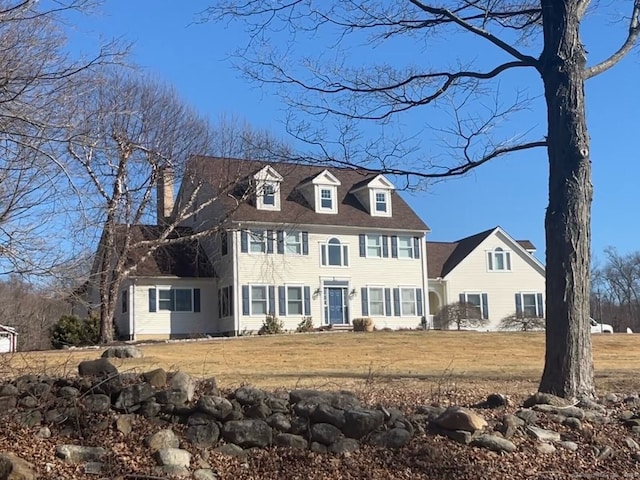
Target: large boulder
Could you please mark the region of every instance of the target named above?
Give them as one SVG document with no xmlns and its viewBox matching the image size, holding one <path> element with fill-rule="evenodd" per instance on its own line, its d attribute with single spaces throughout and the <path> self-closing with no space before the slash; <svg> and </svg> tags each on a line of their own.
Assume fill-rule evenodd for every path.
<svg viewBox="0 0 640 480">
<path fill-rule="evenodd" d="M 225 440 L 245 448 L 250 447 L 266 447 L 272 444 L 272 429 L 265 421 L 256 419 L 242 420 L 228 421 L 223 425 L 222 434 Z"/>
<path fill-rule="evenodd" d="M 0 453 L 0 479 L 5 480 L 34 480 L 38 477 L 34 469 L 34 466 L 25 460 L 12 453 Z"/>
<path fill-rule="evenodd" d="M 102 357 L 105 358 L 142 358 L 143 354 L 141 350 L 137 347 L 130 345 L 124 346 L 113 346 L 108 348 L 103 352 Z"/>
<path fill-rule="evenodd" d="M 482 429 L 488 425 L 485 419 L 465 407 L 453 406 L 448 408 L 439 416 L 433 420 L 434 424 L 441 428 L 448 430 L 460 430 L 474 432 Z"/>
<path fill-rule="evenodd" d="M 117 369 L 106 357 L 94 360 L 86 360 L 81 362 L 78 366 L 78 372 L 81 377 L 111 377 L 119 374 Z"/>
</svg>

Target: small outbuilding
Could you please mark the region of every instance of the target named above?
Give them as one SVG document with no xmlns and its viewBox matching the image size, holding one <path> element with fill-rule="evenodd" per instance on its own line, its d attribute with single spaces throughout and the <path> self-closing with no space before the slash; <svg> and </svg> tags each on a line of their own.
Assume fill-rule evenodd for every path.
<svg viewBox="0 0 640 480">
<path fill-rule="evenodd" d="M 17 338 L 18 334 L 15 328 L 3 325 L 0 325 L 0 353 L 8 353 L 17 351 Z"/>
</svg>

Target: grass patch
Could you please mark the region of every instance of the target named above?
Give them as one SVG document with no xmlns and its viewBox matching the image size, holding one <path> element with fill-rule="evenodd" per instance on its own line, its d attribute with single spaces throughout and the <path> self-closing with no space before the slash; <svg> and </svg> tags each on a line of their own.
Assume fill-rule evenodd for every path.
<svg viewBox="0 0 640 480">
<path fill-rule="evenodd" d="M 542 371 L 544 359 L 544 334 L 540 332 L 517 333 L 491 332 L 404 331 L 400 332 L 376 332 L 365 335 L 349 332 L 241 337 L 187 342 L 158 343 L 140 346 L 145 356 L 140 359 L 113 360 L 121 371 L 145 371 L 160 367 L 170 370 L 180 369 L 200 378 L 215 376 L 220 385 L 230 387 L 248 383 L 265 388 L 293 387 L 348 388 L 373 382 L 404 383 L 431 389 L 455 388 L 472 385 L 483 385 L 486 389 L 524 393 L 535 390 Z M 594 357 L 598 388 L 609 391 L 624 391 L 639 390 L 634 367 L 640 363 L 640 335 L 593 335 Z M 64 374 L 77 372 L 77 365 L 81 360 L 99 357 L 103 349 L 35 352 L 2 355 L 0 359 L 0 373 L 5 376 L 26 373 Z"/>
</svg>

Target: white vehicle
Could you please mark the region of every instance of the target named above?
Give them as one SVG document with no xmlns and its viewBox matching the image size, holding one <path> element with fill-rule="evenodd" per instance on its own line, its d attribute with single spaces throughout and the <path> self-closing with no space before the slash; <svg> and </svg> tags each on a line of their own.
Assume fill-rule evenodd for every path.
<svg viewBox="0 0 640 480">
<path fill-rule="evenodd" d="M 611 325 L 603 323 L 598 323 L 592 318 L 590 318 L 591 332 L 592 333 L 613 333 L 613 329 Z"/>
</svg>

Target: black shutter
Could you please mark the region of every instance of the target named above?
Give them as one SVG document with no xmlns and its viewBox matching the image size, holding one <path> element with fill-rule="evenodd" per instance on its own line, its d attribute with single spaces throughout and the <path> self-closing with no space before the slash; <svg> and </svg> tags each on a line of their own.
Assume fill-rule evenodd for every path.
<svg viewBox="0 0 640 480">
<path fill-rule="evenodd" d="M 367 316 L 369 315 L 368 308 L 368 291 L 366 287 L 362 287 L 361 290 L 362 316 Z"/>
<path fill-rule="evenodd" d="M 149 288 L 148 294 L 149 298 L 149 312 L 156 312 L 156 289 L 154 288 Z"/>
<path fill-rule="evenodd" d="M 386 316 L 391 316 L 392 314 L 391 301 L 391 289 L 387 288 L 384 289 L 385 301 L 385 312 Z"/>
<path fill-rule="evenodd" d="M 242 295 L 243 315 L 249 315 L 250 313 L 250 307 L 249 290 L 249 286 L 247 285 L 243 285 L 242 288 Z"/>
<path fill-rule="evenodd" d="M 308 232 L 302 232 L 302 254 L 304 255 L 308 255 L 309 253 L 309 249 Z"/>
<path fill-rule="evenodd" d="M 283 286 L 279 286 L 278 289 L 279 312 L 280 317 L 281 316 L 286 316 L 286 287 Z"/>
<path fill-rule="evenodd" d="M 544 316 L 544 306 L 543 297 L 542 293 L 538 293 L 537 292 L 536 297 L 538 308 L 538 317 L 543 318 Z"/>
<path fill-rule="evenodd" d="M 268 305 L 267 312 L 270 314 L 275 316 L 275 288 L 273 285 L 269 285 L 268 288 Z"/>
<path fill-rule="evenodd" d="M 271 254 L 274 253 L 274 243 L 273 230 L 267 230 L 266 233 L 267 237 L 266 242 L 267 240 L 267 253 Z"/>
<path fill-rule="evenodd" d="M 398 237 L 396 236 L 392 236 L 391 239 L 391 254 L 392 258 L 398 258 Z"/>
<path fill-rule="evenodd" d="M 359 237 L 359 253 L 360 257 L 366 257 L 366 237 L 364 234 L 360 234 Z"/>
<path fill-rule="evenodd" d="M 310 287 L 308 286 L 304 286 L 303 290 L 304 300 L 304 315 L 308 317 L 311 313 L 311 296 Z"/>
<path fill-rule="evenodd" d="M 423 308 L 422 289 L 417 287 L 416 291 L 417 309 L 417 315 L 422 317 L 423 313 Z"/>
<path fill-rule="evenodd" d="M 228 289 L 228 315 L 233 317 L 234 313 L 234 301 L 233 286 L 229 286 Z"/>
<path fill-rule="evenodd" d="M 278 230 L 277 233 L 277 253 L 280 254 L 284 254 L 284 233 L 282 230 Z"/>
<path fill-rule="evenodd" d="M 518 293 L 515 294 L 516 316 L 519 317 L 522 315 L 522 299 L 520 294 Z"/>
<path fill-rule="evenodd" d="M 489 317 L 488 304 L 488 296 L 485 292 L 481 295 L 482 301 L 482 318 L 484 319 L 488 319 Z"/>
<path fill-rule="evenodd" d="M 241 232 L 241 252 L 243 253 L 247 253 L 248 251 L 248 236 L 247 231 L 243 230 Z"/>
<path fill-rule="evenodd" d="M 460 293 L 459 296 L 459 300 L 460 304 L 465 304 L 466 302 L 466 297 L 464 293 Z"/>
<path fill-rule="evenodd" d="M 401 314 L 400 293 L 400 292 L 399 288 L 394 288 L 393 290 L 394 310 L 394 315 L 396 316 L 400 316 Z"/>
<path fill-rule="evenodd" d="M 201 311 L 201 292 L 200 288 L 195 288 L 193 291 L 193 300 L 194 304 L 193 307 L 193 311 L 197 313 Z"/>
<path fill-rule="evenodd" d="M 382 255 L 385 259 L 386 258 L 389 256 L 388 245 L 388 237 L 387 235 L 383 235 L 382 238 Z"/>
<path fill-rule="evenodd" d="M 420 237 L 414 237 L 413 240 L 414 246 L 413 251 L 414 249 L 414 258 L 419 259 L 420 257 L 420 241 L 421 241 Z"/>
</svg>

